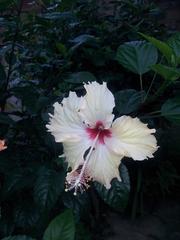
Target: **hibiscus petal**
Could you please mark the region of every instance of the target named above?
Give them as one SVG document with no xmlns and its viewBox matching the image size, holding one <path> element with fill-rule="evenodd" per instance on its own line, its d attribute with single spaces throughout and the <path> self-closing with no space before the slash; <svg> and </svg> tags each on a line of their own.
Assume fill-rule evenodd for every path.
<svg viewBox="0 0 180 240">
<path fill-rule="evenodd" d="M 78 113 L 82 99 L 82 98 L 77 97 L 76 93 L 72 92 L 71 91 L 68 98 L 64 98 L 61 104 L 60 105 L 57 101 L 54 105 L 54 115 L 50 114 L 50 122 L 46 126 L 51 134 L 55 137 L 55 141 L 58 142 L 70 141 L 71 142 L 78 141 L 83 138 L 83 137 L 85 133 L 85 126 L 82 121 L 78 114 Z"/>
<path fill-rule="evenodd" d="M 92 82 L 84 85 L 85 88 L 87 93 L 84 97 L 82 103 L 80 110 L 80 115 L 85 122 L 85 123 L 91 127 L 94 127 L 98 121 L 102 122 L 105 128 L 109 128 L 111 126 L 114 116 L 112 113 L 112 111 L 115 105 L 114 98 L 112 94 L 107 87 L 107 85 L 104 81 L 102 85 L 96 82 Z"/>
<path fill-rule="evenodd" d="M 86 151 L 91 146 L 92 142 L 86 138 L 85 137 L 82 141 L 74 142 L 67 142 L 63 143 L 65 157 L 68 164 L 69 165 L 67 166 L 72 168 L 72 171 L 77 169 L 78 167 L 84 163 L 84 155 Z"/>
<path fill-rule="evenodd" d="M 107 145 L 102 144 L 98 144 L 94 151 L 93 151 L 91 156 L 88 162 L 87 167 L 88 171 L 95 182 L 96 181 L 97 181 L 102 184 L 108 189 L 111 187 L 111 180 L 114 178 L 118 178 L 118 180 L 121 180 L 119 174 L 119 169 L 118 169 L 122 158 L 123 156 L 118 155 L 114 153 L 105 146 Z"/>
<path fill-rule="evenodd" d="M 157 144 L 156 138 L 151 133 L 155 133 L 155 129 L 149 129 L 146 124 L 142 123 L 138 118 L 134 118 L 127 116 L 122 116 L 114 121 L 111 131 L 112 131 L 112 136 L 111 138 L 107 138 L 105 139 L 105 143 L 114 153 L 124 155 L 124 156 L 133 158 L 135 160 L 142 160 L 153 157 L 153 153 L 158 149 Z"/>
</svg>

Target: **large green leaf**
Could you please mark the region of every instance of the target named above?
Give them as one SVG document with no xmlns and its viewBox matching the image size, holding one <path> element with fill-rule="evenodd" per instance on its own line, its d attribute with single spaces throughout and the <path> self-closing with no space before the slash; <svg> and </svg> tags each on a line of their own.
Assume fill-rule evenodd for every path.
<svg viewBox="0 0 180 240">
<path fill-rule="evenodd" d="M 151 44 L 144 41 L 131 41 L 133 42 L 128 42 L 120 46 L 117 51 L 117 59 L 120 64 L 124 67 L 133 72 L 139 74 L 143 74 L 149 71 L 151 66 L 155 64 L 156 64 L 158 57 L 157 51 L 155 47 Z"/>
<path fill-rule="evenodd" d="M 43 238 L 43 240 L 74 240 L 75 234 L 75 225 L 73 215 L 71 210 L 66 210 L 66 211 L 59 215 L 54 219 L 51 222 L 45 231 Z"/>
<path fill-rule="evenodd" d="M 117 109 L 120 114 L 128 114 L 137 111 L 140 106 L 142 103 L 142 98 L 144 98 L 145 94 L 145 92 L 139 92 L 133 89 L 126 89 L 128 90 L 123 90 L 119 91 L 115 94 L 115 98 L 116 106 Z"/>
<path fill-rule="evenodd" d="M 161 64 L 157 64 L 151 67 L 156 73 L 160 74 L 163 78 L 172 82 L 173 81 L 177 80 L 180 76 L 180 70 L 176 68 L 172 67 L 169 67 Z"/>
<path fill-rule="evenodd" d="M 175 55 L 173 50 L 168 44 L 157 39 L 153 37 L 140 33 L 143 37 L 154 45 L 166 58 L 168 62 L 172 63 L 174 61 Z"/>
<path fill-rule="evenodd" d="M 168 44 L 173 50 L 177 58 L 178 63 L 180 63 L 180 32 L 177 33 L 173 35 L 173 36 L 169 38 L 167 42 Z"/>
<path fill-rule="evenodd" d="M 165 102 L 162 106 L 161 111 L 161 115 L 166 118 L 170 121 L 174 122 L 178 124 L 180 124 L 180 97 L 175 97 L 177 98 L 170 99 Z"/>
<path fill-rule="evenodd" d="M 83 72 L 78 72 L 70 74 L 66 80 L 67 82 L 77 84 L 85 82 L 87 83 L 88 82 L 96 81 L 96 80 L 95 76 L 91 73 L 90 72 L 82 71 Z"/>
<path fill-rule="evenodd" d="M 111 186 L 111 188 L 107 190 L 104 186 L 98 183 L 95 183 L 95 187 L 101 198 L 109 205 L 114 209 L 117 211 L 122 211 L 126 208 L 128 201 L 129 197 L 130 185 L 129 177 L 127 167 L 126 169 L 125 165 L 121 164 L 120 173 L 120 177 L 121 175 L 122 182 L 121 182 L 116 179 L 113 180 Z"/>
<path fill-rule="evenodd" d="M 36 203 L 42 207 L 46 208 L 50 208 L 54 205 L 62 191 L 64 187 L 64 179 L 65 175 L 64 172 L 57 172 L 54 170 L 45 166 L 42 166 L 39 170 L 37 175 L 37 179 L 35 183 L 34 190 L 34 198 Z"/>
<path fill-rule="evenodd" d="M 16 235 L 14 236 L 10 236 L 0 239 L 3 240 L 36 240 L 28 236 L 24 235 Z"/>
</svg>

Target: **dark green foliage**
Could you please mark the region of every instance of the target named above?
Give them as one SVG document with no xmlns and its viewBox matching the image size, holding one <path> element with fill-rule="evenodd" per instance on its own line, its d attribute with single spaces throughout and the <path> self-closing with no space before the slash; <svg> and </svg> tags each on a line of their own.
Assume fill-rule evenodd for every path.
<svg viewBox="0 0 180 240">
<path fill-rule="evenodd" d="M 43 240 L 60 240 L 58 239 L 67 240 L 73 240 L 75 235 L 75 225 L 72 212 L 70 210 L 66 210 L 65 212 L 61 214 L 51 221 L 51 222 L 45 231 L 44 235 L 43 236 Z"/>
<path fill-rule="evenodd" d="M 178 97 L 177 97 L 173 99 L 169 99 L 162 105 L 161 112 L 162 116 L 163 116 L 169 120 L 172 121 L 176 123 L 180 123 L 180 98 Z"/>
<path fill-rule="evenodd" d="M 120 170 L 122 182 L 120 182 L 117 180 L 113 180 L 111 189 L 108 190 L 103 186 L 98 183 L 95 183 L 95 187 L 97 191 L 100 196 L 105 202 L 106 203 L 111 206 L 114 210 L 122 212 L 126 207 L 128 202 L 130 186 L 130 184 L 128 172 L 126 167 L 122 164 L 120 168 Z"/>
<path fill-rule="evenodd" d="M 0 153 L 0 238 L 4 240 L 33 240 L 37 239 L 50 240 L 91 240 L 103 233 L 104 215 L 109 209 L 122 213 L 131 211 L 135 196 L 137 201 L 142 196 L 160 197 L 173 192 L 173 187 L 177 188 L 180 170 L 176 160 L 179 155 L 179 138 L 175 135 L 180 121 L 179 82 L 180 46 L 179 33 L 174 34 L 168 39 L 167 34 L 159 24 L 157 20 L 159 11 L 153 3 L 148 4 L 143 1 L 115 1 L 114 12 L 105 12 L 94 0 L 67 0 L 57 1 L 49 0 L 37 1 L 28 7 L 23 5 L 23 0 L 0 0 L 0 7 L 0 139 L 5 139 L 8 148 Z M 59 157 L 63 152 L 62 145 L 56 143 L 45 127 L 49 119 L 48 113 L 53 113 L 53 102 L 61 102 L 63 98 L 68 96 L 69 91 L 75 91 L 80 95 L 84 94 L 83 83 L 92 81 L 107 82 L 109 88 L 115 96 L 116 107 L 114 111 L 115 116 L 128 115 L 139 117 L 151 127 L 157 129 L 158 144 L 160 148 L 154 160 L 143 161 L 144 178 L 137 181 L 137 162 L 130 162 L 125 158 L 120 170 L 122 181 L 112 180 L 112 189 L 108 190 L 98 183 L 92 183 L 90 190 L 76 197 L 70 192 L 63 191 L 67 165 L 64 159 Z M 135 213 L 139 212 L 139 204 L 136 205 Z M 96 223 L 101 223 L 98 230 Z M 139 185 L 137 190 L 136 181 Z"/>
<path fill-rule="evenodd" d="M 139 92 L 133 89 L 125 89 L 127 90 L 123 90 L 116 92 L 115 96 L 116 102 L 116 107 L 119 113 L 120 114 L 124 115 L 129 114 L 138 110 L 142 103 L 142 96 L 144 99 L 145 93 L 146 92 Z"/>
</svg>

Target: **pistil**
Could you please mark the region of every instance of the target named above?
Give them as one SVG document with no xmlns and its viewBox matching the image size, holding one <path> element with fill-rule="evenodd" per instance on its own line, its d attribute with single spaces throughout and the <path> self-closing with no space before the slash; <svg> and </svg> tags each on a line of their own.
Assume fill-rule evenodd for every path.
<svg viewBox="0 0 180 240">
<path fill-rule="evenodd" d="M 86 157 L 85 157 L 83 165 L 79 166 L 79 168 L 67 174 L 66 181 L 66 187 L 65 191 L 69 191 L 73 189 L 74 189 L 74 195 L 77 195 L 77 192 L 80 191 L 81 193 L 85 190 L 89 188 L 89 182 L 91 179 L 91 177 L 90 177 L 86 167 L 87 167 L 87 165 L 90 160 L 91 155 L 93 151 L 95 148 L 97 141 L 98 141 L 99 133 L 98 133 L 95 138 Z"/>
</svg>

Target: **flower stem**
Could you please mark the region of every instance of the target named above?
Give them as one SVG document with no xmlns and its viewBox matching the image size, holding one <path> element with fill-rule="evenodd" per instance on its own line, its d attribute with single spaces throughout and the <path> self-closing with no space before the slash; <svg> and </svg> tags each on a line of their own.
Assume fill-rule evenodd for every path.
<svg viewBox="0 0 180 240">
<path fill-rule="evenodd" d="M 144 102 L 147 98 L 153 85 L 157 75 L 157 73 L 154 73 L 154 75 L 150 85 L 147 92 L 145 97 L 144 100 Z"/>
</svg>

